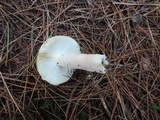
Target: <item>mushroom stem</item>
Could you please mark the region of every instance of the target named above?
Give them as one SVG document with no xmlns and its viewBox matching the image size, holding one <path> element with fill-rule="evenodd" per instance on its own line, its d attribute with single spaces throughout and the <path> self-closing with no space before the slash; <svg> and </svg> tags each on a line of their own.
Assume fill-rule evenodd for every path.
<svg viewBox="0 0 160 120">
<path fill-rule="evenodd" d="M 104 73 L 106 72 L 106 68 L 105 68 L 108 64 L 108 60 L 107 62 L 106 57 L 105 55 L 95 54 L 64 54 L 66 55 L 61 55 L 56 58 L 56 62 L 59 66 L 64 67 L 76 69 L 80 69 L 89 71 L 93 72 Z"/>
</svg>

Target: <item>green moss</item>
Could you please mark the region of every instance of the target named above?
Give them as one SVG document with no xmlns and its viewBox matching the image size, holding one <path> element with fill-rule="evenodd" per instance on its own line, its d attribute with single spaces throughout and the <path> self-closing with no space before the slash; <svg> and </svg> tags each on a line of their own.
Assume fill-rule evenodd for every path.
<svg viewBox="0 0 160 120">
<path fill-rule="evenodd" d="M 87 120 L 88 118 L 87 113 L 85 111 L 81 111 L 77 117 L 77 119 L 82 120 Z"/>
</svg>

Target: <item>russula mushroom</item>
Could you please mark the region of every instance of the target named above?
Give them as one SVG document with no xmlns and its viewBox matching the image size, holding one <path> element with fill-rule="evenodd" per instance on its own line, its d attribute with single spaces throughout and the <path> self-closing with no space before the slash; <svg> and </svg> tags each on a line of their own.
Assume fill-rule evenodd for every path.
<svg viewBox="0 0 160 120">
<path fill-rule="evenodd" d="M 40 48 L 38 53 L 37 60 L 37 67 L 38 71 L 42 78 L 42 79 L 47 81 L 51 84 L 56 85 L 58 85 L 68 81 L 72 75 L 75 70 L 75 69 L 79 69 L 86 70 L 91 72 L 104 73 L 106 72 L 106 68 L 105 68 L 108 64 L 108 62 L 105 55 L 97 54 L 81 54 L 80 47 L 78 43 L 73 39 L 71 37 L 65 36 L 54 36 L 45 41 Z"/>
</svg>

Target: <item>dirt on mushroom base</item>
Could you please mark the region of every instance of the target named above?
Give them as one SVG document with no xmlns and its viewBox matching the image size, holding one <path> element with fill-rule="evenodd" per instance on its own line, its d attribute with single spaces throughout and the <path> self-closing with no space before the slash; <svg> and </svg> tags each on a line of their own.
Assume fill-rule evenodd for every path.
<svg viewBox="0 0 160 120">
<path fill-rule="evenodd" d="M 18 0 L 10 2 L 3 1 L 1 2 L 0 32 L 1 36 L 0 45 L 0 71 L 1 69 L 0 92 L 0 115 L 5 119 L 52 119 L 108 119 L 160 119 L 160 96 L 159 98 L 160 90 L 160 78 L 159 74 L 160 68 L 160 51 L 159 35 L 160 29 L 159 27 L 160 23 L 160 12 L 158 8 L 158 2 L 147 1 L 139 2 L 111 2 L 104 0 L 95 2 L 91 1 L 42 1 L 35 1 L 31 2 L 27 0 L 23 1 Z M 77 70 L 69 82 L 57 87 L 51 85 L 41 80 L 35 66 L 36 54 L 41 44 L 49 37 L 55 35 L 67 35 L 77 40 L 81 47 L 82 53 L 105 53 L 112 65 L 109 69 L 107 74 L 104 75 Z M 140 15 L 142 20 L 140 22 L 135 19 L 134 15 Z M 92 76 L 87 80 L 87 76 Z M 122 67 L 118 67 L 120 63 Z"/>
</svg>

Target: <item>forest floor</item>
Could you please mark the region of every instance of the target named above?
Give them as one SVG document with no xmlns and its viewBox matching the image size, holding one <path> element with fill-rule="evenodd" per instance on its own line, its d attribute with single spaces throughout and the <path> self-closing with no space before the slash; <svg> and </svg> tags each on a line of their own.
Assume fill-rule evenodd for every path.
<svg viewBox="0 0 160 120">
<path fill-rule="evenodd" d="M 6 120 L 8 119 L 17 120 L 25 119 L 30 120 L 105 120 L 111 119 L 116 120 L 160 120 L 160 4 L 159 0 L 140 0 L 142 2 L 130 0 L 98 0 L 96 1 L 90 0 L 7 0 L 1 0 L 0 3 L 0 118 Z M 106 73 L 104 74 L 93 73 L 81 70 L 77 70 L 69 81 L 58 86 L 52 85 L 41 79 L 36 67 L 36 60 L 37 52 L 45 40 L 54 35 L 66 35 L 73 38 L 80 44 L 82 53 L 91 54 L 105 54 L 110 64 Z"/>
</svg>

